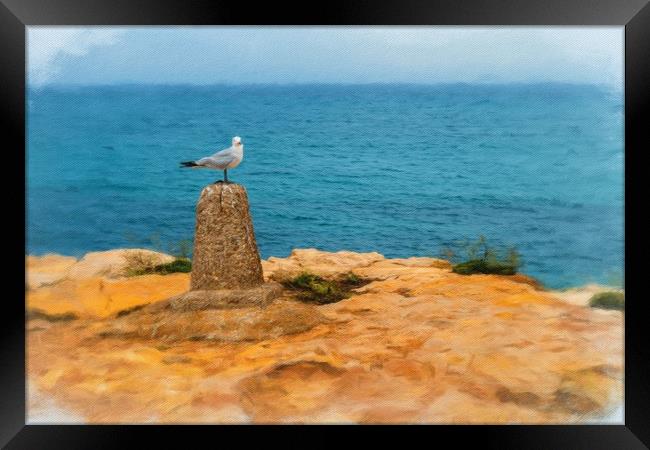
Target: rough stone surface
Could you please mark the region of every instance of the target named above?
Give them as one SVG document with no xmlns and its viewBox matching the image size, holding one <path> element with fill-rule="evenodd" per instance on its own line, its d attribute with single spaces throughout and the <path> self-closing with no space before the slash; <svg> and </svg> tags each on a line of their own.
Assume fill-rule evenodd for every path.
<svg viewBox="0 0 650 450">
<path fill-rule="evenodd" d="M 171 256 L 166 254 L 145 249 L 117 249 L 113 250 L 87 253 L 80 261 L 73 257 L 54 254 L 48 254 L 41 256 L 26 255 L 26 284 L 31 290 L 46 286 L 52 286 L 68 279 L 78 279 L 98 277 L 117 278 L 125 276 L 128 270 L 142 268 L 136 266 L 144 264 L 151 266 L 168 263 L 175 259 Z"/>
<path fill-rule="evenodd" d="M 263 308 L 255 307 L 147 312 L 147 308 L 99 319 L 87 318 L 66 321 L 28 320 L 27 325 L 28 422 L 59 416 L 51 421 L 98 423 L 346 423 L 525 424 L 622 423 L 624 373 L 623 312 L 586 308 L 583 302 L 595 289 L 574 300 L 576 293 L 541 290 L 524 277 L 488 275 L 460 276 L 438 261 L 419 258 L 366 260 L 364 256 L 309 251 L 272 262 L 265 276 L 274 276 L 273 269 L 292 267 L 312 272 L 321 269 L 324 256 L 334 277 L 350 271 L 374 280 L 341 302 L 312 306 L 281 298 Z M 39 301 L 42 308 L 91 308 L 102 310 L 118 302 L 138 306 L 165 288 L 179 294 L 189 286 L 189 274 L 111 279 L 70 279 L 27 295 L 30 307 L 41 291 L 50 293 Z"/>
<path fill-rule="evenodd" d="M 360 268 L 367 267 L 376 262 L 384 260 L 384 256 L 376 252 L 366 253 L 358 253 L 347 251 L 341 251 L 333 253 L 310 248 L 311 249 L 294 249 L 289 258 L 282 258 L 270 257 L 267 261 L 263 261 L 264 275 L 266 279 L 281 279 L 294 276 L 306 271 L 308 272 L 327 277 L 342 273 L 349 272 Z"/>
<path fill-rule="evenodd" d="M 328 321 L 314 306 L 286 300 L 277 300 L 263 308 L 255 306 L 245 307 L 195 310 L 146 308 L 118 318 L 97 331 L 97 335 L 106 338 L 125 339 L 129 341 L 134 339 L 155 340 L 165 342 L 202 341 L 225 342 L 255 342 L 303 332 Z"/>
<path fill-rule="evenodd" d="M 89 278 L 99 276 L 114 278 L 125 276 L 127 271 L 133 263 L 132 258 L 139 260 L 146 260 L 147 264 L 153 265 L 169 263 L 175 259 L 171 256 L 166 254 L 145 249 L 120 249 L 114 250 L 88 253 L 78 262 L 71 267 L 66 277 L 75 278 Z"/>
<path fill-rule="evenodd" d="M 47 254 L 43 256 L 26 256 L 25 264 L 26 272 L 26 286 L 30 289 L 36 289 L 45 286 L 54 284 L 64 278 L 69 270 L 78 260 L 73 257 L 64 256 L 53 254 Z"/>
<path fill-rule="evenodd" d="M 194 291 L 203 290 L 243 289 L 259 286 L 263 283 L 263 273 L 253 228 L 246 189 L 242 185 L 221 183 L 208 186 L 203 189 L 197 206 L 193 261 L 190 289 Z"/>
<path fill-rule="evenodd" d="M 112 316 L 124 310 L 162 300 L 186 292 L 189 286 L 189 274 L 183 273 L 175 273 L 166 275 L 160 275 L 156 274 L 114 279 L 107 277 L 75 278 L 67 278 L 51 286 L 45 286 L 26 292 L 28 310 L 38 310 L 51 315 L 67 314 L 71 313 L 80 318 L 103 318 Z"/>
<path fill-rule="evenodd" d="M 243 305 L 252 306 L 265 306 L 273 300 L 281 295 L 283 290 L 282 286 L 276 283 L 267 283 L 256 287 L 244 289 L 208 290 L 196 290 L 187 292 L 171 298 L 163 302 L 159 302 L 153 305 L 148 309 L 155 310 L 163 310 L 167 308 L 178 311 L 233 308 L 239 307 Z"/>
</svg>

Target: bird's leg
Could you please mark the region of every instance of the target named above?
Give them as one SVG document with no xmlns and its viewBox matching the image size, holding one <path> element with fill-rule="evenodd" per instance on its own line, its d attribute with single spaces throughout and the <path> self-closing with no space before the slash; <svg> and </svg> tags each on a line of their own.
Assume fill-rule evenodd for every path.
<svg viewBox="0 0 650 450">
<path fill-rule="evenodd" d="M 227 183 L 228 183 L 227 170 L 228 169 L 224 169 L 224 182 Z"/>
</svg>

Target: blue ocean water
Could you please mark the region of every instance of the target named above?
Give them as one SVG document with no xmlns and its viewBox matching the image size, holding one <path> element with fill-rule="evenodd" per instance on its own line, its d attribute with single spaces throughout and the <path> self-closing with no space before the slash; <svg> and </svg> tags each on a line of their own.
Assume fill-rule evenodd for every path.
<svg viewBox="0 0 650 450">
<path fill-rule="evenodd" d="M 28 254 L 52 252 L 78 256 L 90 251 L 126 247 L 165 247 L 193 236 L 195 203 L 203 186 L 220 178 L 222 173 L 178 168 L 178 162 L 197 158 L 229 146 L 232 135 L 243 136 L 245 161 L 228 176 L 245 185 L 248 190 L 259 248 L 263 258 L 288 255 L 293 248 L 315 247 L 326 250 L 377 251 L 389 257 L 438 256 L 445 247 L 459 248 L 462 242 L 484 235 L 495 245 L 514 245 L 522 255 L 523 271 L 536 277 L 552 288 L 621 279 L 623 267 L 623 94 L 591 86 L 552 84 L 524 85 L 404 85 L 180 86 L 49 87 L 28 91 L 27 200 Z"/>
</svg>

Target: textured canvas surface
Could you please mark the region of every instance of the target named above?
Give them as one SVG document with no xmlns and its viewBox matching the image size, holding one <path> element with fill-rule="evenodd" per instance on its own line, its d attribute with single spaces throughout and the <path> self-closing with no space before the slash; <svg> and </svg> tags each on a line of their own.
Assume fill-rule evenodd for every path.
<svg viewBox="0 0 650 450">
<path fill-rule="evenodd" d="M 624 358 L 623 177 L 623 28 L 515 27 L 28 27 L 26 308 L 27 312 L 28 423 L 622 423 Z M 179 166 L 228 148 L 234 136 L 241 136 L 243 160 L 227 172 L 231 184 L 220 183 L 222 171 Z M 210 200 L 209 208 L 197 201 L 202 190 L 224 194 Z"/>
</svg>

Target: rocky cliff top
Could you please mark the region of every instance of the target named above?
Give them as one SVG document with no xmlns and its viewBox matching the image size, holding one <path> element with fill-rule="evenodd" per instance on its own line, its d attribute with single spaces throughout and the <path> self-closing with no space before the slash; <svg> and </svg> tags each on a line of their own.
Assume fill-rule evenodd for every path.
<svg viewBox="0 0 650 450">
<path fill-rule="evenodd" d="M 558 423 L 601 421 L 621 404 L 623 392 L 623 313 L 593 309 L 579 303 L 579 291 L 556 292 L 544 290 L 527 276 L 461 275 L 452 273 L 447 261 L 431 258 L 388 259 L 377 253 L 325 252 L 297 249 L 287 258 L 270 258 L 262 263 L 266 280 L 308 271 L 330 277 L 351 273 L 370 281 L 344 300 L 320 306 L 302 303 L 287 295 L 263 310 L 252 308 L 185 312 L 166 317 L 145 316 L 154 322 L 131 321 L 139 307 L 188 290 L 189 274 L 118 276 L 124 268 L 71 271 L 78 261 L 52 255 L 27 259 L 28 277 L 52 275 L 48 283 L 35 286 L 27 292 L 27 307 L 43 312 L 28 322 L 29 421 L 49 420 L 53 414 L 87 422 L 110 423 L 158 422 L 171 423 Z"/>
</svg>

